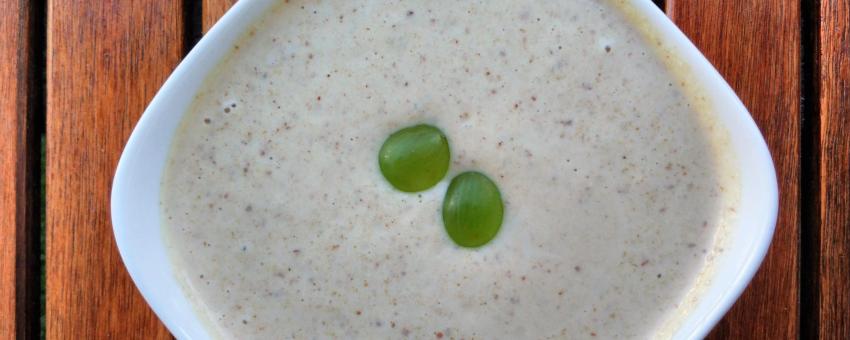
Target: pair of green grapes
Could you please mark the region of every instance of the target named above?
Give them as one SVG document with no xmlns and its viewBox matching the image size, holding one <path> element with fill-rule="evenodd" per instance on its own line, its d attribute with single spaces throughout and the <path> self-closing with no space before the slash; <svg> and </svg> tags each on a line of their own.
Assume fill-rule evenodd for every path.
<svg viewBox="0 0 850 340">
<path fill-rule="evenodd" d="M 381 171 L 390 184 L 400 191 L 412 193 L 430 189 L 444 178 L 448 170 L 451 158 L 447 137 L 436 127 L 422 124 L 404 128 L 390 135 L 379 150 L 379 163 Z M 470 171 L 461 173 L 452 179 L 445 195 L 442 208 L 442 216 L 445 229 L 452 240 L 460 246 L 472 248 L 479 247 L 491 241 L 497 234 L 502 224 L 504 208 L 500 192 L 496 184 L 481 172 Z"/>
</svg>

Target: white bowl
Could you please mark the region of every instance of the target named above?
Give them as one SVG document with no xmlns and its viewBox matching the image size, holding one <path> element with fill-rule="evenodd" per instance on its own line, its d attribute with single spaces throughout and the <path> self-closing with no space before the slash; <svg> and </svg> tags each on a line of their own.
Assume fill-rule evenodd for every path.
<svg viewBox="0 0 850 340">
<path fill-rule="evenodd" d="M 262 16 L 277 1 L 273 0 L 239 1 L 204 37 L 175 70 L 152 101 L 139 121 L 122 154 L 113 183 L 111 208 L 115 236 L 120 253 L 132 279 L 154 311 L 176 337 L 182 339 L 206 339 L 210 337 L 174 275 L 161 233 L 160 207 L 160 183 L 173 135 L 206 75 L 218 64 L 250 24 Z M 649 0 L 628 0 L 642 23 L 650 26 L 667 48 L 680 57 L 683 69 L 701 84 L 718 120 L 729 132 L 732 148 L 736 154 L 742 184 L 738 218 L 730 229 L 725 249 L 714 261 L 715 265 L 705 288 L 690 311 L 674 331 L 674 338 L 688 339 L 704 337 L 738 298 L 757 270 L 770 244 L 777 214 L 778 196 L 775 171 L 769 152 L 763 138 L 747 110 L 726 82 L 678 28 Z"/>
</svg>

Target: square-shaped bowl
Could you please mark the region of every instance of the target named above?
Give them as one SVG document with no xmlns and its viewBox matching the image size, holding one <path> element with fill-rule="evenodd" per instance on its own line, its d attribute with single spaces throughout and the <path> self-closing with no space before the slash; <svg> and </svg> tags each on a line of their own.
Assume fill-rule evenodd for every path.
<svg viewBox="0 0 850 340">
<path fill-rule="evenodd" d="M 175 336 L 181 339 L 208 339 L 210 335 L 175 277 L 162 236 L 160 213 L 160 184 L 173 136 L 184 114 L 207 75 L 227 54 L 249 25 L 259 19 L 277 1 L 273 0 L 239 1 L 204 37 L 176 69 L 153 99 L 136 126 L 121 156 L 113 182 L 111 205 L 115 238 L 124 263 L 137 287 L 158 316 Z M 759 267 L 771 241 L 777 215 L 778 197 L 775 170 L 767 147 L 763 138 L 747 110 L 726 82 L 682 32 L 649 0 L 625 0 L 626 4 L 643 23 L 649 25 L 664 47 L 680 58 L 681 66 L 703 89 L 717 119 L 729 132 L 732 151 L 736 153 L 741 183 L 739 214 L 729 233 L 726 248 L 714 261 L 715 266 L 705 289 L 673 334 L 674 339 L 703 338 L 738 298 Z"/>
</svg>

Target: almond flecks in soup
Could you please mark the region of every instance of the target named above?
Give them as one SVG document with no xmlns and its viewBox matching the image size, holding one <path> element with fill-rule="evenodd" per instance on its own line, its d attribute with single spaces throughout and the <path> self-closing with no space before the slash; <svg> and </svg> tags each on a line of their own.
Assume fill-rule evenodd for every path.
<svg viewBox="0 0 850 340">
<path fill-rule="evenodd" d="M 161 202 L 165 236 L 178 279 L 212 333 L 224 338 L 427 338 L 464 339 L 647 338 L 689 308 L 686 300 L 709 261 L 736 176 L 720 162 L 728 146 L 717 139 L 702 105 L 696 105 L 688 86 L 664 61 L 673 57 L 660 50 L 613 2 L 597 0 L 558 1 L 494 0 L 484 2 L 344 0 L 281 2 L 253 25 L 204 83 L 175 136 L 162 184 Z M 439 129 L 426 151 L 438 154 L 417 179 L 403 163 L 391 163 L 392 180 L 376 157 L 390 135 L 418 124 Z M 454 197 L 463 206 L 480 203 L 486 213 L 465 214 L 449 204 Z M 480 233 L 465 233 L 470 220 L 481 225 Z M 403 154 L 392 154 L 391 162 L 405 159 Z"/>
</svg>

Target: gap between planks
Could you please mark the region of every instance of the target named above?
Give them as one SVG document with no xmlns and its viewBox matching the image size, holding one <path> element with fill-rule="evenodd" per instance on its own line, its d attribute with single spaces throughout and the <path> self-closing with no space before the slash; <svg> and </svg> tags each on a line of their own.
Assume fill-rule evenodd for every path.
<svg viewBox="0 0 850 340">
<path fill-rule="evenodd" d="M 42 80 L 44 63 L 43 26 L 43 4 L 37 1 L 20 0 L 0 2 L 0 57 L 3 61 L 0 65 L 0 135 L 4 137 L 0 144 L 0 236 L 0 301 L 0 337 L 24 339 L 35 339 L 39 337 L 40 307 L 39 303 L 41 275 L 40 260 L 39 223 L 41 170 L 39 166 L 44 113 Z"/>
</svg>

